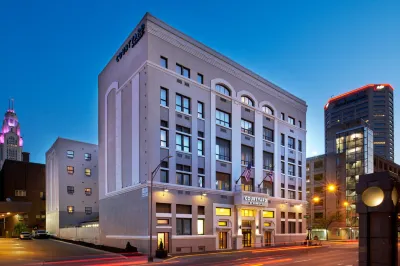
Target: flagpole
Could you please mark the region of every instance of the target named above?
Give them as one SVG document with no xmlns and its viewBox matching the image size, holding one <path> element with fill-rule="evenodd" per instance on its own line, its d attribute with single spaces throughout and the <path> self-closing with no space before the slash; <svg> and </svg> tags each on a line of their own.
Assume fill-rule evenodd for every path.
<svg viewBox="0 0 400 266">
<path fill-rule="evenodd" d="M 246 170 L 246 168 L 235 182 L 235 184 L 238 184 L 239 179 L 241 179 L 241 178 Z"/>
</svg>

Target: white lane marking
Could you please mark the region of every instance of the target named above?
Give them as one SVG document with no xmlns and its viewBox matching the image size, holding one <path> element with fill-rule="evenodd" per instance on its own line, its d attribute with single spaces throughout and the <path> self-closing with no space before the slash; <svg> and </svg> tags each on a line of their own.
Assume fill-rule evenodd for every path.
<svg viewBox="0 0 400 266">
<path fill-rule="evenodd" d="M 306 260 L 295 261 L 292 263 L 296 263 L 309 261 L 312 259 L 308 259 Z"/>
</svg>

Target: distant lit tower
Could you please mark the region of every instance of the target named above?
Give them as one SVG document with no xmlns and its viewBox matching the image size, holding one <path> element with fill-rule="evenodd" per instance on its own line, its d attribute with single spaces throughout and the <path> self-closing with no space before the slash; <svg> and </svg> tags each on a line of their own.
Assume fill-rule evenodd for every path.
<svg viewBox="0 0 400 266">
<path fill-rule="evenodd" d="M 2 168 L 3 164 L 6 159 L 22 161 L 22 154 L 23 140 L 21 136 L 20 127 L 17 116 L 14 109 L 14 100 L 10 99 L 9 103 L 9 107 L 6 113 L 4 118 L 3 123 L 0 134 L 0 169 Z"/>
</svg>

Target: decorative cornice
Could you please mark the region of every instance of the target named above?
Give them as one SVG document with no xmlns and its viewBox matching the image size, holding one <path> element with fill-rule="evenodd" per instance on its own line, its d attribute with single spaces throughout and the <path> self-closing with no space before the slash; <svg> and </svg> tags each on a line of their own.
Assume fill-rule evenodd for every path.
<svg viewBox="0 0 400 266">
<path fill-rule="evenodd" d="M 222 60 L 215 55 L 209 53 L 188 41 L 166 30 L 152 21 L 147 20 L 147 32 L 155 36 L 200 59 L 228 73 L 262 91 L 293 106 L 297 109 L 303 112 L 306 112 L 307 108 L 306 104 L 297 100 L 296 100 L 285 94 L 284 90 L 272 84 L 268 84 L 261 82 L 257 76 L 249 71 L 239 69 L 236 67 Z"/>
</svg>

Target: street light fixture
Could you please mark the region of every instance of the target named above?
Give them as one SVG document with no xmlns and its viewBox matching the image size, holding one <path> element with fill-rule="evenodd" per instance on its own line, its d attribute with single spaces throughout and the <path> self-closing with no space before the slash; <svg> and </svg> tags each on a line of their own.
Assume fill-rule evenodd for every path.
<svg viewBox="0 0 400 266">
<path fill-rule="evenodd" d="M 149 237 L 149 249 L 148 262 L 153 262 L 152 249 L 152 222 L 153 212 L 152 208 L 153 204 L 152 205 L 153 196 L 152 198 L 153 182 L 154 178 L 161 166 L 164 161 L 168 160 L 174 156 L 168 155 L 160 161 L 159 165 L 151 172 L 151 176 L 150 195 L 150 214 Z"/>
<path fill-rule="evenodd" d="M 335 192 L 337 188 L 336 185 L 332 184 L 331 184 L 327 186 L 328 191 L 331 192 Z"/>
</svg>

